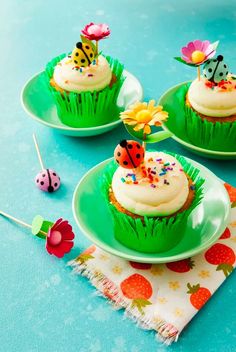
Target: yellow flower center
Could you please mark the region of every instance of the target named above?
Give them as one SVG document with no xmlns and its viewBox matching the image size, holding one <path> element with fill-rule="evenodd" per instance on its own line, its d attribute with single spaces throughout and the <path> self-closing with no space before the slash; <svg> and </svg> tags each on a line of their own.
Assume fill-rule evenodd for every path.
<svg viewBox="0 0 236 352">
<path fill-rule="evenodd" d="M 197 64 L 202 62 L 205 58 L 206 57 L 205 53 L 204 53 L 201 51 L 197 50 L 193 52 L 191 58 L 193 63 Z"/>
<path fill-rule="evenodd" d="M 146 110 L 142 110 L 138 112 L 136 116 L 136 120 L 140 123 L 147 123 L 151 121 L 152 120 L 152 116 L 150 112 L 151 111 Z"/>
</svg>

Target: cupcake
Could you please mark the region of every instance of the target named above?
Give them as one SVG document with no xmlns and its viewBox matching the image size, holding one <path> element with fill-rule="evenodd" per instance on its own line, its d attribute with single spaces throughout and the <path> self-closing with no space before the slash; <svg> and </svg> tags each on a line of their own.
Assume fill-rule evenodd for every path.
<svg viewBox="0 0 236 352">
<path fill-rule="evenodd" d="M 145 151 L 145 142 L 141 145 L 137 140 L 123 140 L 116 148 L 114 154 L 114 160 L 108 164 L 102 179 L 102 190 L 113 220 L 115 238 L 126 246 L 141 252 L 154 253 L 166 251 L 177 245 L 182 238 L 189 215 L 192 211 L 201 201 L 203 180 L 198 176 L 199 171 L 181 156 L 167 152 Z M 161 107 L 156 107 L 152 104 L 153 111 L 159 111 L 153 114 L 153 118 L 147 123 L 148 109 L 141 109 L 142 113 L 146 118 L 146 123 L 142 122 L 142 130 L 147 131 L 143 134 L 150 134 L 147 125 L 151 129 L 153 120 L 160 124 L 166 117 L 166 112 L 162 111 Z M 135 116 L 134 109 L 130 109 L 122 114 L 123 122 L 126 114 L 129 123 L 130 115 Z M 132 127 L 138 129 L 141 121 Z M 144 137 L 147 143 L 148 138 Z"/>
<path fill-rule="evenodd" d="M 53 97 L 57 110 L 58 116 L 62 123 L 71 127 L 84 128 L 98 126 L 112 122 L 119 116 L 121 109 L 117 104 L 117 99 L 124 80 L 123 71 L 123 65 L 116 59 L 104 55 L 98 51 L 98 41 L 108 36 L 110 32 L 106 24 L 101 24 L 98 25 L 91 23 L 82 30 L 81 41 L 77 42 L 71 53 L 59 55 L 50 61 L 46 66 L 45 75 L 47 85 Z"/>
<path fill-rule="evenodd" d="M 214 57 L 217 44 L 211 44 L 207 41 L 202 42 L 198 40 L 190 43 L 182 49 L 183 58 L 175 58 L 188 65 L 198 67 L 198 76 L 193 82 L 182 85 L 176 92 L 179 104 L 184 111 L 185 118 L 184 121 L 184 126 L 187 135 L 191 143 L 200 147 L 213 150 L 224 151 L 236 151 L 236 78 L 233 74 L 229 72 L 229 68 L 222 55 Z M 203 73 L 201 76 L 200 69 L 203 64 Z"/>
</svg>

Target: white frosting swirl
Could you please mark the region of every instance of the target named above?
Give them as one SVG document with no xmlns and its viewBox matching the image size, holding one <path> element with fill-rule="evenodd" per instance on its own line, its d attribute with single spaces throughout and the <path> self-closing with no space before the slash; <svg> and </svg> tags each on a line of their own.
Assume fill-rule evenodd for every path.
<svg viewBox="0 0 236 352">
<path fill-rule="evenodd" d="M 158 177 L 158 181 L 154 180 L 150 183 L 148 178 L 144 178 L 140 169 L 136 171 L 136 178 L 138 184 L 124 182 L 125 178 L 127 181 L 127 174 L 132 174 L 134 170 L 128 170 L 121 167 L 118 167 L 113 176 L 112 183 L 112 189 L 116 199 L 125 209 L 135 214 L 143 216 L 163 216 L 172 214 L 179 210 L 183 206 L 187 199 L 189 193 L 188 180 L 182 169 L 181 165 L 174 157 L 162 152 L 146 152 L 145 159 L 145 165 L 146 171 L 149 167 L 156 172 L 156 177 Z M 165 164 L 170 163 L 169 168 L 174 170 L 167 170 L 166 174 L 162 175 L 163 171 L 162 169 L 164 164 L 162 164 L 155 159 L 161 159 Z"/>
<path fill-rule="evenodd" d="M 104 56 L 100 55 L 98 58 L 98 63 L 94 65 L 92 63 L 89 67 L 82 68 L 82 73 L 80 70 L 76 70 L 74 64 L 69 57 L 63 59 L 55 66 L 53 77 L 57 85 L 64 90 L 78 93 L 87 91 L 92 92 L 101 90 L 108 86 L 111 80 L 112 76 L 112 72 L 108 62 Z"/>
<path fill-rule="evenodd" d="M 188 98 L 191 105 L 198 112 L 208 116 L 217 117 L 227 117 L 236 114 L 236 89 L 228 90 L 219 89 L 217 86 L 212 89 L 205 85 L 206 80 L 202 77 L 199 82 L 198 78 L 192 82 L 189 88 L 188 94 Z"/>
</svg>

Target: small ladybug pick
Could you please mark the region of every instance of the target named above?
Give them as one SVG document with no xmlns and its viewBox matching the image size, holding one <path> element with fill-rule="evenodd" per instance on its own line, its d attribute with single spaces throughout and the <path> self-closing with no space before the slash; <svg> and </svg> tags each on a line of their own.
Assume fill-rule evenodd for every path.
<svg viewBox="0 0 236 352">
<path fill-rule="evenodd" d="M 33 138 L 38 157 L 42 170 L 36 175 L 35 179 L 35 183 L 38 188 L 43 191 L 51 193 L 57 190 L 60 186 L 60 178 L 56 172 L 54 170 L 50 169 L 46 169 L 44 166 L 39 148 L 35 134 L 33 134 Z"/>
<path fill-rule="evenodd" d="M 140 143 L 134 140 L 122 140 L 117 146 L 115 149 L 114 153 L 114 157 L 116 161 L 121 167 L 129 169 L 133 169 L 138 168 L 143 161 L 144 159 L 144 153 L 145 153 L 144 149 Z"/>
</svg>

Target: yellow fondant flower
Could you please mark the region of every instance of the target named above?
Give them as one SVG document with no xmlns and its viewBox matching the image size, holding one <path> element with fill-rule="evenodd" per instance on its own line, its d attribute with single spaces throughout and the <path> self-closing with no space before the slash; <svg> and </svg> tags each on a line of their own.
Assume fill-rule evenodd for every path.
<svg viewBox="0 0 236 352">
<path fill-rule="evenodd" d="M 155 100 L 151 100 L 148 102 L 137 102 L 129 107 L 129 109 L 121 113 L 120 116 L 124 123 L 128 125 L 133 126 L 134 131 L 138 131 L 143 130 L 143 134 L 151 134 L 151 126 L 160 126 L 168 117 L 168 113 L 162 110 L 162 106 L 155 106 Z"/>
</svg>

